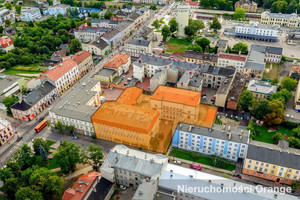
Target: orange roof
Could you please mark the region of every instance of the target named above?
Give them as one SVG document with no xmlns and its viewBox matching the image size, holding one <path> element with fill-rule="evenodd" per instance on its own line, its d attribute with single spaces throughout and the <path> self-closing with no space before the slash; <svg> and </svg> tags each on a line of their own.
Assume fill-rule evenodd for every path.
<svg viewBox="0 0 300 200">
<path fill-rule="evenodd" d="M 117 54 L 108 62 L 104 64 L 104 67 L 108 68 L 112 68 L 117 69 L 122 65 L 127 63 L 128 61 L 128 57 L 129 59 L 130 55 L 119 53 Z"/>
<path fill-rule="evenodd" d="M 99 179 L 101 175 L 101 174 L 97 172 L 90 172 L 89 174 L 80 176 L 74 185 L 70 188 L 65 191 L 63 196 L 62 199 L 63 200 L 82 200 L 85 196 L 92 188 L 98 177 Z"/>
<path fill-rule="evenodd" d="M 92 54 L 84 50 L 82 51 L 80 51 L 73 55 L 73 61 L 74 59 L 76 63 L 77 61 L 77 64 L 79 64 L 85 60 L 89 57 L 93 55 Z"/>
<path fill-rule="evenodd" d="M 0 42 L 1 48 L 5 48 L 13 44 L 14 43 L 9 37 L 5 36 L 4 36 L 0 38 Z"/>
<path fill-rule="evenodd" d="M 93 124 L 98 123 L 133 131 L 146 134 L 150 133 L 153 127 L 159 118 L 159 112 L 153 109 L 141 108 L 141 107 L 124 104 L 117 102 L 109 102 L 107 101 L 97 110 L 91 118 Z M 96 127 L 96 125 L 93 126 Z"/>
<path fill-rule="evenodd" d="M 56 81 L 58 79 L 71 69 L 77 65 L 77 63 L 70 58 L 69 58 L 56 65 L 55 66 L 54 68 L 50 70 L 45 73 L 50 80 Z"/>
<path fill-rule="evenodd" d="M 151 97 L 151 99 L 171 102 L 183 104 L 191 106 L 195 106 L 199 104 L 200 104 L 201 97 L 201 93 L 199 92 L 192 91 L 188 90 L 175 88 L 163 86 L 159 86 Z"/>
<path fill-rule="evenodd" d="M 138 100 L 142 93 L 142 89 L 140 89 L 136 87 L 130 87 L 126 89 L 125 89 L 118 99 L 117 102 L 130 105 L 135 105 L 137 104 L 137 100 Z"/>
</svg>

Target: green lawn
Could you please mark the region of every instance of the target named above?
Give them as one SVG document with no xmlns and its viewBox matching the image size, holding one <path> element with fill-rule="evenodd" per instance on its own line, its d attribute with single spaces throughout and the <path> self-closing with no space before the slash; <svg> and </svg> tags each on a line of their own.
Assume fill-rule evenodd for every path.
<svg viewBox="0 0 300 200">
<path fill-rule="evenodd" d="M 50 140 L 46 140 L 47 147 L 48 145 L 49 147 L 56 143 L 55 141 Z"/>
<path fill-rule="evenodd" d="M 271 65 L 271 63 L 267 63 L 265 69 L 265 73 L 264 71 L 263 78 L 264 78 L 272 80 L 276 78 L 278 78 L 278 76 L 280 69 L 279 64 L 272 63 Z M 269 71 L 267 74 L 266 70 L 270 70 Z M 272 64 L 272 69 L 270 69 L 271 67 Z"/>
<path fill-rule="evenodd" d="M 184 45 L 188 46 L 192 44 L 192 42 L 186 39 L 180 39 L 172 38 L 167 42 L 173 44 Z"/>
<path fill-rule="evenodd" d="M 200 154 L 195 152 L 191 152 L 180 149 L 174 148 L 173 147 L 169 155 L 170 156 L 171 156 L 179 158 L 186 160 L 193 161 L 193 162 L 202 163 L 202 164 L 212 166 L 210 157 L 205 155 Z M 225 168 L 223 168 L 223 169 L 231 171 L 235 170 L 236 166 L 234 162 L 232 162 L 228 161 L 229 165 Z M 193 156 L 197 154 L 198 154 L 197 157 Z"/>
<path fill-rule="evenodd" d="M 45 71 L 47 71 L 47 67 L 42 66 L 38 64 L 32 64 L 34 65 L 25 66 L 19 65 L 15 66 L 10 69 L 6 70 L 1 73 L 11 75 L 25 74 L 28 74 L 30 77 L 30 74 L 37 74 L 41 73 Z"/>
<path fill-rule="evenodd" d="M 263 142 L 272 144 L 276 144 L 275 143 L 272 137 L 278 132 L 280 132 L 283 136 L 284 134 L 288 137 L 292 136 L 292 130 L 290 129 L 285 128 L 281 126 L 279 130 L 278 131 L 268 132 L 268 127 L 264 126 L 262 126 L 254 125 L 255 131 L 255 136 L 254 140 Z"/>
</svg>

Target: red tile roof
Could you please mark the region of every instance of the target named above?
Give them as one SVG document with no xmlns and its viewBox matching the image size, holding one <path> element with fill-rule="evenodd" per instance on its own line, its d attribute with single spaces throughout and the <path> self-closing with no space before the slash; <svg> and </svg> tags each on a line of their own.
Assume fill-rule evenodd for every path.
<svg viewBox="0 0 300 200">
<path fill-rule="evenodd" d="M 200 3 L 197 1 L 184 1 L 187 3 L 191 6 L 196 6 Z"/>
<path fill-rule="evenodd" d="M 70 58 L 69 58 L 60 63 L 56 65 L 55 66 L 54 68 L 50 70 L 45 73 L 46 76 L 53 81 L 55 81 L 65 74 L 67 72 L 73 68 L 78 64 Z"/>
<path fill-rule="evenodd" d="M 142 94 L 142 89 L 135 87 L 130 87 L 126 89 L 125 89 L 123 93 L 120 96 L 117 101 L 117 102 L 130 105 L 136 105 L 138 100 Z"/>
<path fill-rule="evenodd" d="M 244 56 L 235 55 L 229 54 L 219 54 L 219 58 L 228 59 L 232 60 L 241 61 L 245 62 L 246 61 L 246 57 Z"/>
<path fill-rule="evenodd" d="M 109 62 L 105 63 L 103 67 L 117 69 L 122 65 L 127 63 L 128 61 L 128 57 L 129 59 L 130 55 L 124 54 L 118 53 L 120 54 L 116 54 Z"/>
<path fill-rule="evenodd" d="M 96 183 L 97 183 L 96 179 L 98 178 L 99 179 L 101 175 L 100 173 L 96 172 L 90 172 L 89 174 L 80 176 L 74 185 L 70 188 L 65 191 L 63 196 L 62 199 L 63 200 L 80 200 L 84 199 L 85 195 L 91 190 L 95 182 Z"/>
<path fill-rule="evenodd" d="M 5 48 L 13 44 L 14 43 L 9 37 L 5 36 L 4 36 L 0 38 L 0 42 L 1 48 Z"/>
<path fill-rule="evenodd" d="M 73 60 L 79 64 L 83 62 L 85 60 L 91 56 L 92 56 L 92 54 L 84 50 L 83 51 L 77 52 L 77 53 L 73 55 Z"/>
</svg>

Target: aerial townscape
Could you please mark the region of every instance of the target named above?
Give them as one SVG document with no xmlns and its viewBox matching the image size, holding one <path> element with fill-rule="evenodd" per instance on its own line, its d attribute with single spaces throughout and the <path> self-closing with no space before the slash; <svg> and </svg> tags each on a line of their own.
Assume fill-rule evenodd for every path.
<svg viewBox="0 0 300 200">
<path fill-rule="evenodd" d="M 300 14 L 300 2 L 293 0 L 125 0 L 93 0 L 88 1 L 70 0 L 0 0 L 0 200 L 253 200 L 300 200 Z"/>
</svg>

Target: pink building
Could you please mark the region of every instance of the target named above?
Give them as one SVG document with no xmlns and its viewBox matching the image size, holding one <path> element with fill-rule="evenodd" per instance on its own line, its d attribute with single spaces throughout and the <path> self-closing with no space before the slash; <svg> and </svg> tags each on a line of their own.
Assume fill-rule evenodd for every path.
<svg viewBox="0 0 300 200">
<path fill-rule="evenodd" d="M 15 135 L 15 132 L 12 128 L 10 122 L 2 118 L 0 118 L 0 147 L 2 146 Z"/>
</svg>

